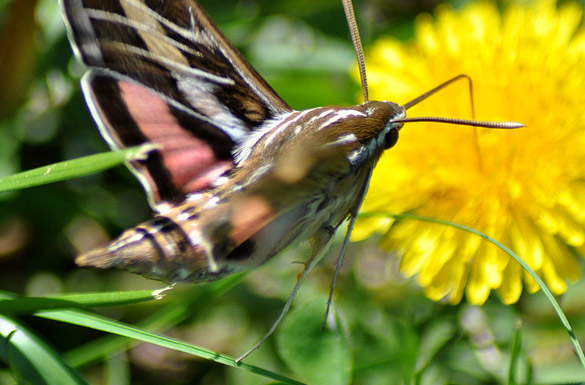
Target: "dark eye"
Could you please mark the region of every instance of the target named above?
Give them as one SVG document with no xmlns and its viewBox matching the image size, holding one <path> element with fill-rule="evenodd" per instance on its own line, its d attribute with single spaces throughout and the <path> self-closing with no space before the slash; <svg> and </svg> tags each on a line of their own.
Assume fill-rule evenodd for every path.
<svg viewBox="0 0 585 385">
<path fill-rule="evenodd" d="M 397 143 L 399 135 L 398 134 L 398 129 L 394 128 L 393 128 L 385 135 L 384 142 L 384 149 L 388 149 L 392 147 Z"/>
</svg>

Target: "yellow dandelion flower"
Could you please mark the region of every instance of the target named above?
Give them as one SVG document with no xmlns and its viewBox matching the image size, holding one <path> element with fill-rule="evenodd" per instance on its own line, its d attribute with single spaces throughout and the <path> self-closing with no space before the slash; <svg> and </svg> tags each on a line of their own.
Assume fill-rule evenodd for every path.
<svg viewBox="0 0 585 385">
<path fill-rule="evenodd" d="M 367 59 L 371 100 L 389 100 L 404 103 L 431 87 L 459 74 L 468 74 L 473 80 L 477 120 L 518 120 L 528 127 L 517 130 L 493 130 L 444 125 L 415 123 L 406 124 L 397 145 L 385 153 L 376 168 L 362 212 L 410 213 L 466 224 L 511 246 L 542 277 L 553 292 L 559 294 L 566 290 L 568 280 L 577 280 L 579 273 L 574 251 L 583 251 L 585 241 L 585 33 L 579 26 L 583 9 L 569 2 L 557 7 L 554 1 L 544 0 L 522 5 L 511 5 L 501 13 L 492 2 L 474 3 L 459 11 L 444 6 L 438 9 L 434 19 L 426 14 L 416 20 L 414 41 L 407 45 L 391 39 L 382 39 L 370 50 Z M 382 248 L 397 250 L 401 256 L 401 271 L 408 276 L 416 276 L 430 298 L 458 304 L 464 293 L 471 304 L 482 304 L 495 288 L 505 303 L 516 303 L 525 285 L 530 293 L 539 289 L 511 258 L 477 236 L 444 226 L 409 220 L 395 222 L 389 218 L 375 217 L 359 220 L 353 239 L 363 239 L 375 233 L 382 233 Z M 466 85 L 464 80 L 408 111 L 408 116 L 440 116 L 470 118 L 470 105 Z"/>
</svg>

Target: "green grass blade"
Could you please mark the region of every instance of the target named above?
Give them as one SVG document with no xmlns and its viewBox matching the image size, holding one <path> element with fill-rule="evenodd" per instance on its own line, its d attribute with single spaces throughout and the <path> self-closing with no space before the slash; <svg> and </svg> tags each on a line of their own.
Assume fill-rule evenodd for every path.
<svg viewBox="0 0 585 385">
<path fill-rule="evenodd" d="M 0 359 L 11 367 L 14 377 L 20 381 L 24 380 L 35 385 L 70 385 L 89 384 L 63 360 L 59 354 L 51 349 L 39 338 L 18 322 L 8 317 L 0 316 Z"/>
<path fill-rule="evenodd" d="M 0 292 L 0 314 L 29 314 L 44 310 L 72 308 L 102 307 L 105 306 L 116 306 L 142 302 L 160 299 L 164 290 L 140 290 L 142 291 L 108 292 L 69 294 L 43 297 L 29 297 L 21 298 L 6 292 Z"/>
<path fill-rule="evenodd" d="M 15 190 L 28 188 L 61 181 L 80 177 L 100 172 L 123 163 L 128 160 L 144 158 L 146 154 L 156 148 L 151 144 L 147 144 L 139 147 L 135 147 L 119 151 L 102 153 L 57 163 L 26 171 L 0 179 L 0 193 Z"/>
<path fill-rule="evenodd" d="M 198 287 L 197 292 L 186 296 L 180 301 L 174 301 L 163 307 L 155 313 L 138 323 L 137 326 L 141 328 L 153 330 L 168 329 L 178 324 L 186 318 L 192 316 L 192 309 L 197 308 L 203 308 L 205 304 L 224 294 L 240 283 L 245 273 L 235 275 L 207 285 L 202 287 Z M 121 351 L 127 347 L 129 343 L 127 338 L 116 335 L 107 335 L 75 348 L 71 350 L 64 355 L 66 360 L 74 367 L 79 367 L 98 360 Z"/>
<path fill-rule="evenodd" d="M 380 212 L 359 213 L 361 217 L 383 216 L 392 217 L 398 219 L 403 219 L 416 220 L 450 226 L 479 236 L 491 243 L 505 252 L 518 262 L 525 271 L 529 273 L 552 305 L 563 326 L 569 335 L 582 367 L 585 369 L 585 356 L 581 347 L 568 320 L 554 296 L 542 280 L 518 255 L 505 245 L 483 233 L 474 229 L 463 225 L 448 221 L 432 218 L 409 214 L 391 214 Z"/>
<path fill-rule="evenodd" d="M 159 346 L 190 354 L 220 363 L 227 366 L 236 367 L 249 372 L 289 384 L 301 384 L 301 382 L 291 379 L 277 373 L 255 366 L 244 364 L 237 365 L 233 358 L 175 339 L 159 335 L 137 327 L 90 313 L 76 310 L 67 310 L 65 311 L 42 312 L 35 314 L 40 317 L 57 321 L 72 324 L 123 336 L 136 340 L 155 344 Z"/>
<path fill-rule="evenodd" d="M 510 360 L 510 365 L 508 373 L 508 385 L 517 385 L 516 374 L 518 366 L 518 362 L 520 358 L 522 343 L 522 331 L 520 327 L 518 327 L 515 334 L 512 349 Z"/>
</svg>

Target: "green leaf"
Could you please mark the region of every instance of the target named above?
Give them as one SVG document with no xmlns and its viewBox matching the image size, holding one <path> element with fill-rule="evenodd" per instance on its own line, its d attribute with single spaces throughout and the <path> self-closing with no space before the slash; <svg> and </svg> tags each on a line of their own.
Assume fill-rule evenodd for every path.
<svg viewBox="0 0 585 385">
<path fill-rule="evenodd" d="M 61 181 L 80 177 L 100 172 L 118 165 L 130 160 L 144 158 L 146 154 L 156 148 L 151 144 L 147 144 L 142 146 L 123 150 L 98 154 L 67 161 L 57 163 L 45 166 L 13 175 L 0 179 L 0 192 L 4 192 L 32 187 Z"/>
<path fill-rule="evenodd" d="M 20 381 L 25 380 L 32 384 L 38 385 L 47 384 L 51 385 L 88 384 L 85 380 L 61 358 L 59 354 L 50 348 L 38 337 L 16 321 L 8 317 L 0 316 L 0 355 L 0 359 L 11 367 L 14 377 Z"/>
<path fill-rule="evenodd" d="M 325 330 L 322 329 L 324 313 L 326 305 L 322 299 L 305 305 L 298 310 L 291 313 L 277 332 L 277 347 L 280 354 L 288 365 L 292 369 L 308 383 L 315 385 L 343 385 L 350 383 L 352 365 L 352 361 L 349 338 L 338 318 L 331 313 Z"/>
<path fill-rule="evenodd" d="M 438 351 L 444 347 L 448 342 L 452 340 L 457 331 L 455 325 L 454 326 L 450 320 L 440 319 L 431 323 L 425 331 L 420 340 L 420 347 L 416 362 L 416 372 L 419 373 L 425 370 L 427 366 L 431 365 Z"/>
</svg>

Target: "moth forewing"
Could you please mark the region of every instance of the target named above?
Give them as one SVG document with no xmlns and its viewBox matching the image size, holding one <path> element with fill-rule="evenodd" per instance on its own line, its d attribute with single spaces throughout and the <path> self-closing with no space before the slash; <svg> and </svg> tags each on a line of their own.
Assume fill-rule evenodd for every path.
<svg viewBox="0 0 585 385">
<path fill-rule="evenodd" d="M 220 175 L 234 166 L 234 150 L 255 131 L 263 129 L 269 121 L 282 119 L 291 109 L 241 56 L 215 26 L 195 1 L 185 0 L 147 2 L 143 0 L 116 0 L 100 1 L 78 0 L 60 0 L 71 43 L 79 59 L 91 68 L 85 79 L 84 93 L 92 110 L 92 115 L 113 148 L 129 147 L 149 142 L 156 143 L 160 149 L 144 162 L 133 163 L 132 167 L 144 184 L 154 208 L 163 205 L 182 203 L 189 193 L 208 190 Z"/>
</svg>

